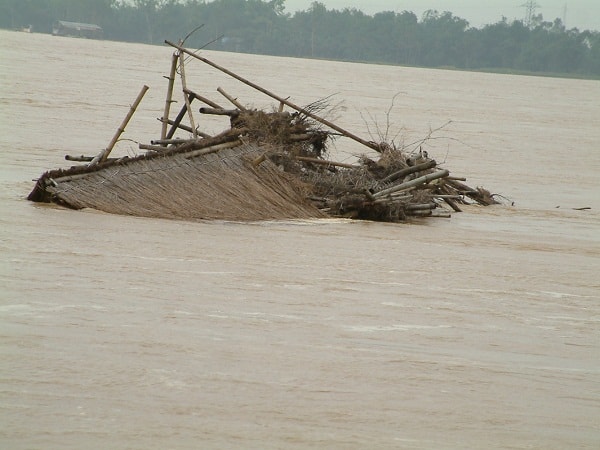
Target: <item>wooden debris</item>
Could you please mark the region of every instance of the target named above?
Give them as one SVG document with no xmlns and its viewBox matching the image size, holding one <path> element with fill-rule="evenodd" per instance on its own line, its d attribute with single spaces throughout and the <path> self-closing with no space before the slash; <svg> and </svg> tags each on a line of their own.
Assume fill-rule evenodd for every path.
<svg viewBox="0 0 600 450">
<path fill-rule="evenodd" d="M 142 90 L 109 146 L 95 157 L 67 155 L 65 159 L 90 163 L 43 173 L 28 198 L 33 201 L 55 202 L 72 208 L 90 207 L 113 213 L 191 219 L 255 220 L 289 218 L 336 217 L 396 222 L 415 217 L 450 217 L 450 211 L 461 212 L 460 205 L 472 203 L 487 205 L 497 203 L 486 189 L 467 186 L 463 177 L 452 176 L 424 152 L 416 154 L 395 147 L 393 143 L 367 141 L 318 116 L 310 107 L 303 108 L 180 46 L 166 42 L 177 49 L 173 56 L 159 138 L 139 144 L 139 149 L 147 151 L 135 157 L 107 158 L 148 87 Z M 271 112 L 249 108 L 221 88 L 216 90 L 235 107 L 227 110 L 215 102 L 190 90 L 185 80 L 184 55 L 190 55 L 278 101 Z M 328 142 L 341 135 L 363 144 L 368 151 L 375 150 L 377 158 L 363 156 L 355 163 L 334 161 L 324 157 Z M 216 136 L 200 131 L 193 116 L 192 102 L 196 99 L 208 106 L 199 107 L 199 113 L 226 117 L 229 126 Z M 179 64 L 184 104 L 173 121 L 169 118 L 176 64 Z M 178 131 L 188 132 L 192 137 L 174 137 Z M 189 125 L 181 123 L 187 114 Z"/>
</svg>

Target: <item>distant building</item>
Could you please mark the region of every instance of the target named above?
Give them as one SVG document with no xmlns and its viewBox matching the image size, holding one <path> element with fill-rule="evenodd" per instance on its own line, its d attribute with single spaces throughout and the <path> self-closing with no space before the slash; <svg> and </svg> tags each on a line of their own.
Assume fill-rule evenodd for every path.
<svg viewBox="0 0 600 450">
<path fill-rule="evenodd" d="M 68 36 L 90 38 L 101 39 L 103 36 L 103 30 L 100 26 L 93 24 L 82 23 L 63 21 L 56 21 L 53 25 L 52 35 L 61 36 Z"/>
</svg>

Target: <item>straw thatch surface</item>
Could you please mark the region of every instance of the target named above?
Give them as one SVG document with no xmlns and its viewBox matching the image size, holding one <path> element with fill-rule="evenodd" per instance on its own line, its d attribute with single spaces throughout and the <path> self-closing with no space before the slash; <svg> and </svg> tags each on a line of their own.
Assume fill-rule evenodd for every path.
<svg viewBox="0 0 600 450">
<path fill-rule="evenodd" d="M 209 154 L 190 157 L 189 153 L 131 160 L 124 164 L 113 164 L 94 171 L 78 175 L 53 178 L 51 184 L 46 185 L 45 190 L 57 202 L 76 209 L 92 208 L 111 213 L 151 217 L 186 219 L 256 220 L 324 217 L 323 213 L 306 201 L 302 193 L 304 188 L 296 179 L 281 171 L 271 161 L 265 161 L 255 167 L 251 162 L 262 154 L 264 150 L 253 144 L 243 144 L 237 147 Z"/>
</svg>

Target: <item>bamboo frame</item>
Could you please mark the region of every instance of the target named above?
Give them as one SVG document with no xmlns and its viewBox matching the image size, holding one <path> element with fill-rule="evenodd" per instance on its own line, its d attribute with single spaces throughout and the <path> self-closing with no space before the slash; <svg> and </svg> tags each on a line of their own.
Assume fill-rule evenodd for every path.
<svg viewBox="0 0 600 450">
<path fill-rule="evenodd" d="M 380 146 L 376 143 L 367 141 L 340 127 L 325 119 L 320 117 L 305 109 L 267 90 L 215 63 L 181 46 L 165 40 L 165 43 L 177 49 L 182 53 L 184 53 L 205 63 L 253 88 L 303 114 L 323 124 L 349 138 L 357 142 L 378 152 L 381 152 Z"/>
<path fill-rule="evenodd" d="M 172 97 L 176 71 L 177 64 L 179 57 L 178 52 L 174 52 L 172 56 L 171 66 L 168 81 L 167 95 L 166 97 L 164 110 L 162 119 L 164 119 L 162 122 L 161 135 L 161 139 L 165 139 L 167 134 L 168 122 L 171 104 L 173 102 Z"/>
</svg>

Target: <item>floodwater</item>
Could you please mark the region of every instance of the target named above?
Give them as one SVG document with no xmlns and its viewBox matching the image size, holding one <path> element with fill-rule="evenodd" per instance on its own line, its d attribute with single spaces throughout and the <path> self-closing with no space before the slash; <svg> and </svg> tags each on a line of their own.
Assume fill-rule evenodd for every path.
<svg viewBox="0 0 600 450">
<path fill-rule="evenodd" d="M 206 52 L 202 55 L 302 106 L 333 94 L 329 119 L 365 138 L 387 135 L 409 145 L 439 128 L 424 145 L 431 155 L 472 186 L 481 185 L 510 199 L 504 206 L 470 208 L 452 217 L 399 225 L 331 220 L 250 223 L 188 222 L 119 216 L 31 203 L 24 199 L 43 170 L 68 166 L 64 154 L 94 154 L 107 145 L 144 83 L 151 87 L 114 153 L 135 154 L 138 144 L 159 137 L 171 48 L 0 31 L 0 352 L 0 447 L 10 449 L 163 448 L 326 449 L 600 448 L 600 82 L 420 69 Z M 222 104 L 228 103 L 215 89 L 220 86 L 246 104 L 267 108 L 272 101 L 197 61 L 187 65 L 188 87 Z M 350 160 L 365 150 L 339 139 L 331 152 L 336 159 Z"/>
</svg>

